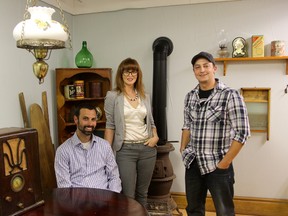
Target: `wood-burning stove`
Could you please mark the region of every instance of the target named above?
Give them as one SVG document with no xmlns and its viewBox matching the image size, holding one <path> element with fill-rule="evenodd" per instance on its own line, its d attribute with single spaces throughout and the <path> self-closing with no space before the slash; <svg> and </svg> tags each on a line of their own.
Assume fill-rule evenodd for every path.
<svg viewBox="0 0 288 216">
<path fill-rule="evenodd" d="M 169 158 L 169 153 L 175 150 L 173 146 L 167 139 L 167 130 L 166 107 L 166 103 L 167 99 L 166 95 L 167 87 L 167 57 L 172 53 L 173 47 L 172 41 L 166 37 L 160 37 L 153 42 L 153 50 L 154 51 L 153 58 L 153 96 L 152 101 L 153 115 L 159 138 L 157 153 L 157 158 L 152 179 L 148 191 L 148 203 L 147 208 L 150 214 L 154 216 L 159 215 L 172 216 L 173 210 L 178 210 L 179 216 L 183 214 L 177 209 L 177 205 L 171 196 L 170 191 L 174 178 L 176 178 L 173 171 L 173 167 Z"/>
</svg>

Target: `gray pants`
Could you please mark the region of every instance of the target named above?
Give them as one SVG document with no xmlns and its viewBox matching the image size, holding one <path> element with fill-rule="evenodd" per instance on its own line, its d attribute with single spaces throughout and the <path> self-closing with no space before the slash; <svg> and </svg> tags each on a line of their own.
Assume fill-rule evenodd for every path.
<svg viewBox="0 0 288 216">
<path fill-rule="evenodd" d="M 126 144 L 124 143 L 121 149 L 116 154 L 116 160 L 119 168 L 120 176 L 122 183 L 122 193 L 129 197 L 134 199 L 146 207 L 147 201 L 147 196 L 148 190 L 153 173 L 155 165 L 157 152 L 156 147 L 152 148 L 141 144 Z"/>
</svg>

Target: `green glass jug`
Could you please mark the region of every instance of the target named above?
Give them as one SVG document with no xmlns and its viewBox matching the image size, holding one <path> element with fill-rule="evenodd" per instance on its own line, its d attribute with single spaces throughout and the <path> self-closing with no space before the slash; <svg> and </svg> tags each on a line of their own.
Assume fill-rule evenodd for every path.
<svg viewBox="0 0 288 216">
<path fill-rule="evenodd" d="M 75 63 L 78 68 L 91 68 L 93 63 L 93 56 L 87 48 L 87 43 L 88 42 L 84 41 L 82 43 L 82 48 L 77 54 L 75 58 Z"/>
</svg>

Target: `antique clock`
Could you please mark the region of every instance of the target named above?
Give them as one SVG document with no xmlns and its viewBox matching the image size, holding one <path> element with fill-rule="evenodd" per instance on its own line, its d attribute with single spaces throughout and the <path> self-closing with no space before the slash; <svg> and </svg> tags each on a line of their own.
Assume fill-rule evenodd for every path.
<svg viewBox="0 0 288 216">
<path fill-rule="evenodd" d="M 43 196 L 40 179 L 40 163 L 39 159 L 38 136 L 36 129 L 26 128 L 6 128 L 0 129 L 0 185 L 1 183 L 0 192 L 1 197 L 0 204 L 0 216 L 13 215 L 22 214 L 30 209 L 38 206 L 44 204 Z"/>
</svg>

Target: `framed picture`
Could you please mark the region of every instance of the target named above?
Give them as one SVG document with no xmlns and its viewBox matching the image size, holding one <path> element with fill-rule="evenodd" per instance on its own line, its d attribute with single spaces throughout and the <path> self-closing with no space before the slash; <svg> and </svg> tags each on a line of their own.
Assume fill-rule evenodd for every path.
<svg viewBox="0 0 288 216">
<path fill-rule="evenodd" d="M 232 53 L 232 57 L 236 58 L 237 57 L 247 57 L 247 47 L 246 40 L 244 38 L 240 37 L 236 37 L 232 42 L 233 51 Z"/>
</svg>

